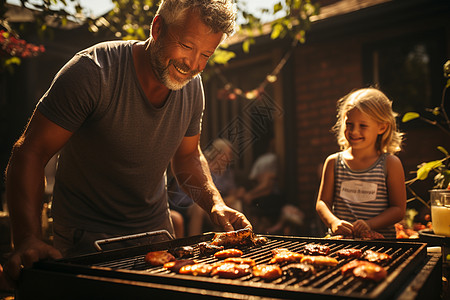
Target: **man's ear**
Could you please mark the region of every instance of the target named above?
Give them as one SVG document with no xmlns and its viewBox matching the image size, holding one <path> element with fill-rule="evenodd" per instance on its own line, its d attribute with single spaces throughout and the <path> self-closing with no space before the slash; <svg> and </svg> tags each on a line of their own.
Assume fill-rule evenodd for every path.
<svg viewBox="0 0 450 300">
<path fill-rule="evenodd" d="M 152 22 L 151 31 L 152 38 L 156 40 L 160 35 L 161 33 L 163 24 L 161 23 L 163 22 L 162 18 L 158 15 L 156 15 L 153 20 Z"/>
</svg>

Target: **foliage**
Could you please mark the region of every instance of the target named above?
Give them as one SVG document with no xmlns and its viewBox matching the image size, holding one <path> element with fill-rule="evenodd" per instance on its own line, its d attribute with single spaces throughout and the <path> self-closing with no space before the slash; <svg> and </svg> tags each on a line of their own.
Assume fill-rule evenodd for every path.
<svg viewBox="0 0 450 300">
<path fill-rule="evenodd" d="M 110 12 L 103 16 L 95 17 L 90 16 L 91 12 L 80 4 L 79 0 L 44 0 L 40 1 L 26 0 L 21 0 L 22 7 L 32 10 L 38 30 L 38 34 L 42 35 L 49 30 L 48 25 L 50 19 L 53 26 L 65 27 L 69 22 L 82 24 L 87 22 L 90 31 L 94 33 L 104 30 L 111 30 L 118 39 L 146 39 L 149 35 L 151 22 L 156 12 L 159 0 L 112 0 L 114 7 Z M 311 23 L 310 18 L 319 13 L 319 5 L 314 3 L 310 0 L 281 0 L 272 7 L 259 9 L 258 16 L 248 10 L 243 0 L 235 0 L 239 23 L 238 34 L 245 36 L 242 46 L 244 51 L 248 52 L 251 44 L 255 43 L 255 35 L 262 32 L 263 25 L 261 20 L 263 16 L 279 14 L 284 16 L 271 22 L 271 39 L 290 37 L 303 43 L 305 39 L 305 33 L 309 28 Z M 225 44 L 211 59 L 212 63 L 224 64 L 234 57 L 234 53 L 227 50 Z M 17 36 L 21 28 L 10 28 L 6 21 L 0 21 L 1 25 Z M 3 16 L 6 12 L 5 5 L 6 0 L 0 0 L 0 12 L 1 20 L 4 20 Z"/>
<path fill-rule="evenodd" d="M 406 182 L 407 187 L 414 197 L 412 200 L 416 199 L 428 206 L 428 204 L 415 193 L 411 186 L 415 181 L 427 179 L 430 173 L 435 173 L 434 180 L 434 184 L 433 188 L 442 189 L 450 188 L 450 155 L 444 147 L 438 145 L 437 149 L 445 156 L 441 159 L 422 163 L 418 167 L 415 178 Z M 447 141 L 450 136 L 450 121 L 445 109 L 445 102 L 446 92 L 450 85 L 450 59 L 444 65 L 443 69 L 445 78 L 447 78 L 447 81 L 444 87 L 440 106 L 432 109 L 427 109 L 433 117 L 433 119 L 425 117 L 416 112 L 409 112 L 404 115 L 401 122 L 407 122 L 418 119 L 435 126 L 443 133 L 442 138 Z"/>
<path fill-rule="evenodd" d="M 16 38 L 15 36 L 4 30 L 0 30 L 0 70 L 3 68 L 7 69 L 11 72 L 13 71 L 12 66 L 15 65 L 19 65 L 21 61 L 21 58 L 24 58 L 36 56 L 45 51 L 45 47 L 41 45 L 39 46 L 29 43 L 24 40 Z"/>
</svg>

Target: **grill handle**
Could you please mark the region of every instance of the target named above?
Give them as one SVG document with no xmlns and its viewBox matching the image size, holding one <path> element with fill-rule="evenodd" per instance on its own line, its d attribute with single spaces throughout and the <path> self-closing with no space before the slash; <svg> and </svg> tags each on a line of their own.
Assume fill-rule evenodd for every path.
<svg viewBox="0 0 450 300">
<path fill-rule="evenodd" d="M 175 239 L 174 238 L 167 230 L 159 230 L 157 231 L 153 231 L 130 235 L 117 237 L 108 239 L 98 240 L 94 242 L 94 247 L 95 247 L 97 251 L 102 252 L 103 250 L 100 245 L 108 244 L 116 242 L 124 241 L 134 239 L 159 235 L 165 235 L 171 240 Z"/>
</svg>

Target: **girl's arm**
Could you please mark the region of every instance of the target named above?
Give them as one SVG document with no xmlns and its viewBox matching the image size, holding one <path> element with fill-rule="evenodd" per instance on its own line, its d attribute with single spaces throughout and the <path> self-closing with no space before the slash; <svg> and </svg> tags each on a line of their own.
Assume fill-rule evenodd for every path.
<svg viewBox="0 0 450 300">
<path fill-rule="evenodd" d="M 316 204 L 316 210 L 318 214 L 326 226 L 331 229 L 333 233 L 337 234 L 341 234 L 345 236 L 349 236 L 353 235 L 353 228 L 352 224 L 346 221 L 342 220 L 338 218 L 332 213 L 331 209 L 333 204 L 334 196 L 334 168 L 337 158 L 337 154 L 333 154 L 326 159 L 323 170 L 321 182 L 319 190 L 318 197 Z"/>
<path fill-rule="evenodd" d="M 382 229 L 395 224 L 403 219 L 406 211 L 406 198 L 405 177 L 402 164 L 399 158 L 393 154 L 386 157 L 387 179 L 387 184 L 389 203 L 389 207 L 379 215 L 366 221 L 372 230 Z"/>
</svg>

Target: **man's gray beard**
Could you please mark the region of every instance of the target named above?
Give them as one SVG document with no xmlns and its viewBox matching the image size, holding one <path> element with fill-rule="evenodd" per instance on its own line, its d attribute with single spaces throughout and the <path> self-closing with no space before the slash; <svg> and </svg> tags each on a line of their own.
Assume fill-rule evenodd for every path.
<svg viewBox="0 0 450 300">
<path fill-rule="evenodd" d="M 179 90 L 185 86 L 193 77 L 185 79 L 181 81 L 174 80 L 170 77 L 168 67 L 169 69 L 170 63 L 166 66 L 163 65 L 164 58 L 162 52 L 161 48 L 161 43 L 158 41 L 154 41 L 154 43 L 150 45 L 150 62 L 154 72 L 158 78 L 168 89 L 173 90 Z"/>
</svg>

